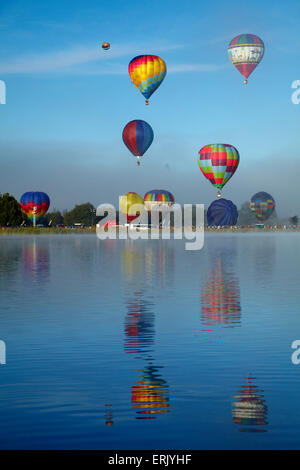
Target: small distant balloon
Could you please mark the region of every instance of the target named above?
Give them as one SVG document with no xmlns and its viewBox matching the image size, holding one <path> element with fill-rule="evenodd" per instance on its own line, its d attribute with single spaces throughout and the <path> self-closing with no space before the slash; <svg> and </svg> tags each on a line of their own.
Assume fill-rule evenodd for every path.
<svg viewBox="0 0 300 470">
<path fill-rule="evenodd" d="M 275 208 L 275 201 L 273 197 L 269 194 L 265 192 L 261 191 L 263 192 L 259 192 L 252 196 L 250 204 L 250 208 L 254 213 L 257 219 L 262 222 L 267 220 L 272 214 Z"/>
<path fill-rule="evenodd" d="M 50 201 L 49 197 L 46 193 L 37 191 L 30 191 L 32 192 L 27 192 L 23 194 L 20 200 L 21 209 L 27 216 L 31 220 L 37 220 L 41 217 L 46 214 L 50 205 Z"/>
<path fill-rule="evenodd" d="M 163 59 L 158 56 L 154 55 L 141 55 L 132 59 L 128 67 L 128 71 L 132 82 L 138 89 L 146 99 L 145 104 L 148 105 L 150 96 L 152 95 L 161 84 L 165 77 L 167 72 L 166 64 Z"/>
<path fill-rule="evenodd" d="M 232 201 L 222 198 L 216 200 L 212 202 L 208 209 L 207 214 L 207 221 L 209 226 L 232 226 L 236 225 L 238 217 L 238 213 L 236 205 Z"/>
<path fill-rule="evenodd" d="M 137 165 L 140 165 L 140 158 L 148 149 L 152 143 L 154 136 L 153 130 L 151 126 L 146 122 L 142 120 L 132 120 L 124 127 L 122 135 L 123 141 L 132 154 L 137 158 Z"/>
<path fill-rule="evenodd" d="M 230 43 L 228 47 L 228 52 L 230 60 L 237 69 L 245 78 L 244 83 L 247 84 L 248 82 L 248 78 L 253 71 L 255 69 L 262 59 L 264 54 L 264 44 L 262 40 L 257 36 L 253 34 L 240 34 L 233 39 Z"/>
<path fill-rule="evenodd" d="M 102 43 L 102 49 L 105 50 L 105 51 L 110 49 L 110 43 L 105 41 L 105 42 Z"/>
</svg>

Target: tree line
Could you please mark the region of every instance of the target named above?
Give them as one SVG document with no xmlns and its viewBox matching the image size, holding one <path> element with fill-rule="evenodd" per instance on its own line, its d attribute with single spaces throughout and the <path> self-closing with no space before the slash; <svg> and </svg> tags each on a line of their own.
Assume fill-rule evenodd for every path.
<svg viewBox="0 0 300 470">
<path fill-rule="evenodd" d="M 38 220 L 38 223 L 46 226 L 50 226 L 54 227 L 60 225 L 73 226 L 79 224 L 86 226 L 92 226 L 99 222 L 102 218 L 96 216 L 96 208 L 89 202 L 77 205 L 73 209 L 62 211 L 56 210 L 49 212 Z M 32 224 L 26 215 L 22 212 L 20 204 L 10 193 L 0 194 L 0 226 L 17 226 L 24 225 L 28 226 Z M 238 225 L 253 225 L 257 223 L 257 219 L 251 210 L 249 202 L 245 201 L 239 208 Z M 275 209 L 272 215 L 267 222 L 269 225 L 282 224 L 288 223 L 292 225 L 298 225 L 300 219 L 296 214 L 285 219 L 279 219 Z M 195 211 L 193 211 L 192 223 L 195 225 Z M 118 223 L 119 215 L 117 210 L 116 217 Z M 205 212 L 205 223 L 206 221 L 206 210 Z M 172 225 L 172 216 L 171 223 Z"/>
</svg>

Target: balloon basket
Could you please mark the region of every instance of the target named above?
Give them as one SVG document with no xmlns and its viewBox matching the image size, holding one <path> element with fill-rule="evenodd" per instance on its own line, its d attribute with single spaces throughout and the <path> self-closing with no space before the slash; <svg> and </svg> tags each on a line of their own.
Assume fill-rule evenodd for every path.
<svg viewBox="0 0 300 470">
<path fill-rule="evenodd" d="M 149 105 L 149 101 L 147 100 L 145 100 L 145 105 Z"/>
</svg>

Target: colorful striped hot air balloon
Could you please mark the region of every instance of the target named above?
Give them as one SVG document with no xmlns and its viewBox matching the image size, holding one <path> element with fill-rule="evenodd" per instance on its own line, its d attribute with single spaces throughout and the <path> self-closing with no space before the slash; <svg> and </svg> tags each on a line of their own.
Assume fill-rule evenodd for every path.
<svg viewBox="0 0 300 470">
<path fill-rule="evenodd" d="M 271 195 L 267 193 L 262 191 L 257 193 L 251 198 L 250 207 L 250 208 L 254 213 L 256 217 L 259 221 L 264 221 L 268 219 L 272 214 L 275 208 L 275 201 Z"/>
<path fill-rule="evenodd" d="M 154 136 L 152 128 L 148 123 L 142 120 L 132 120 L 124 127 L 122 135 L 124 143 L 133 155 L 137 157 L 137 165 L 140 165 L 140 161 L 139 159 L 148 149 L 152 143 Z"/>
<path fill-rule="evenodd" d="M 125 215 L 127 216 L 127 222 L 130 223 L 140 215 L 140 212 L 138 212 L 134 209 L 131 207 L 137 204 L 144 206 L 144 202 L 142 197 L 136 193 L 134 192 L 128 192 L 121 197 L 119 203 L 121 212 Z"/>
<path fill-rule="evenodd" d="M 33 221 L 34 225 L 37 220 L 41 217 L 46 214 L 50 205 L 50 201 L 49 197 L 46 193 L 37 191 L 30 191 L 32 192 L 27 192 L 23 194 L 20 200 L 20 204 L 23 212 L 26 214 L 29 219 Z"/>
<path fill-rule="evenodd" d="M 238 167 L 240 156 L 239 158 L 239 153 L 234 146 L 227 144 L 211 144 L 203 146 L 199 153 L 198 165 L 204 176 L 211 182 L 213 186 L 221 190 L 233 175 Z M 221 195 L 220 190 L 217 195 L 219 198 Z"/>
<path fill-rule="evenodd" d="M 150 211 L 154 208 L 156 208 L 169 207 L 173 205 L 175 201 L 173 194 L 168 191 L 164 190 L 151 190 L 146 193 L 144 197 L 144 202 L 146 210 Z"/>
<path fill-rule="evenodd" d="M 242 34 L 235 37 L 230 43 L 228 47 L 228 52 L 230 60 L 237 69 L 245 78 L 244 84 L 248 84 L 248 78 L 253 71 L 260 62 L 263 57 L 264 53 L 264 44 L 262 40 L 257 36 L 252 34 Z"/>
<path fill-rule="evenodd" d="M 141 55 L 132 59 L 128 67 L 128 71 L 131 79 L 134 85 L 136 86 L 146 99 L 146 104 L 150 104 L 148 100 L 155 90 L 159 87 L 166 75 L 167 71 L 166 63 L 159 56 L 153 55 Z"/>
<path fill-rule="evenodd" d="M 169 226 L 170 222 L 170 215 L 169 217 L 170 207 L 174 204 L 175 200 L 173 194 L 168 191 L 164 190 L 151 190 L 146 193 L 144 197 L 144 204 L 146 209 L 151 216 L 151 223 L 155 225 L 157 223 L 160 225 Z M 158 213 L 158 219 L 155 219 L 155 215 L 151 211 Z"/>
</svg>

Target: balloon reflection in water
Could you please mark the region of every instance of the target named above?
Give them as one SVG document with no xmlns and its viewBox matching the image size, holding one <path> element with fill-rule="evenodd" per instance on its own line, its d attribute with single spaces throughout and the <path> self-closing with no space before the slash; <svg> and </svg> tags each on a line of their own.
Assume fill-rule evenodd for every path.
<svg viewBox="0 0 300 470">
<path fill-rule="evenodd" d="M 140 244 L 134 242 L 134 240 L 125 240 L 122 248 L 121 255 L 121 267 L 122 277 L 130 291 L 130 296 L 133 290 L 136 290 L 140 287 L 155 287 L 162 288 L 167 284 L 171 285 L 173 281 L 174 263 L 174 246 L 166 240 L 161 240 L 157 243 L 153 242 Z M 152 290 L 151 295 L 155 294 L 156 291 Z"/>
<path fill-rule="evenodd" d="M 143 299 L 142 296 L 141 291 L 135 292 L 135 294 L 133 299 L 128 303 L 128 312 L 125 321 L 125 351 L 129 353 L 140 353 L 147 352 L 152 345 L 155 331 L 154 328 L 154 322 L 155 316 L 152 310 L 152 303 Z"/>
<path fill-rule="evenodd" d="M 219 258 L 217 261 L 208 277 L 206 285 L 203 291 L 201 300 L 202 306 L 202 321 L 204 325 L 216 325 L 239 326 L 241 318 L 241 309 L 239 297 L 239 290 L 238 279 L 231 273 L 226 271 L 223 266 L 222 260 Z"/>
<path fill-rule="evenodd" d="M 47 245 L 43 245 L 35 240 L 31 243 L 25 243 L 22 247 L 22 262 L 23 276 L 25 281 L 28 282 L 34 281 L 40 284 L 48 278 L 49 274 L 49 251 Z"/>
<path fill-rule="evenodd" d="M 124 280 L 126 285 L 130 285 L 131 289 L 135 288 L 143 284 L 144 260 L 144 253 L 143 246 L 134 243 L 134 240 L 125 240 L 122 247 L 121 256 L 121 268 L 122 276 Z"/>
<path fill-rule="evenodd" d="M 154 366 L 151 364 L 140 371 L 139 379 L 136 385 L 132 387 L 132 407 L 137 410 L 137 419 L 154 419 L 156 418 L 155 414 L 165 413 L 169 412 L 169 405 L 168 386 L 165 380 L 163 380 L 158 372 L 162 367 Z"/>
<path fill-rule="evenodd" d="M 105 405 L 106 409 L 105 416 L 105 422 L 106 426 L 112 426 L 114 424 L 113 417 L 111 409 L 111 404 L 109 403 Z"/>
<path fill-rule="evenodd" d="M 233 402 L 232 419 L 233 423 L 244 426 L 255 426 L 251 428 L 244 428 L 240 429 L 240 432 L 266 432 L 266 429 L 256 428 L 256 426 L 264 426 L 268 424 L 267 419 L 267 407 L 263 398 L 263 391 L 259 390 L 257 386 L 252 384 L 253 377 L 250 376 L 246 378 L 247 380 L 246 385 L 242 386 L 240 390 L 238 390 L 238 395 L 232 396 L 236 401 Z"/>
<path fill-rule="evenodd" d="M 146 279 L 147 285 L 161 289 L 164 293 L 164 289 L 167 285 L 171 285 L 173 283 L 174 265 L 174 248 L 172 244 L 167 241 L 160 240 L 158 244 L 147 245 L 145 249 L 145 263 Z M 152 292 L 160 292 L 155 290 Z"/>
</svg>

